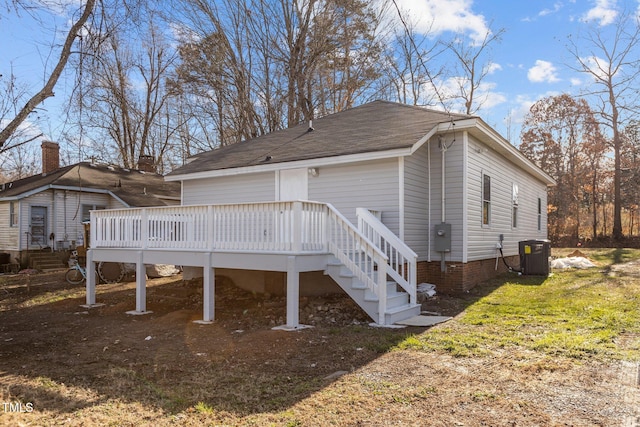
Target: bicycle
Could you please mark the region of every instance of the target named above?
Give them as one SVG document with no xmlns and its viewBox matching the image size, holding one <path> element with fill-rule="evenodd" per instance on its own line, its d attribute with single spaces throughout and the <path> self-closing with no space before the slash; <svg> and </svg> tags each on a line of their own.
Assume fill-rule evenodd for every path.
<svg viewBox="0 0 640 427">
<path fill-rule="evenodd" d="M 78 285 L 86 281 L 86 268 L 79 264 L 77 257 L 78 256 L 76 251 L 73 251 L 69 260 L 69 268 L 65 274 L 65 278 L 68 283 L 72 285 Z M 100 277 L 97 270 L 96 273 L 96 284 L 100 283 Z"/>
<path fill-rule="evenodd" d="M 69 266 L 70 266 L 69 270 L 65 274 L 65 278 L 68 283 L 72 285 L 78 285 L 82 283 L 86 280 L 86 269 L 78 263 L 76 258 L 72 256 L 69 261 Z"/>
<path fill-rule="evenodd" d="M 100 262 L 97 266 L 95 271 L 96 279 L 95 283 L 116 283 L 122 280 L 125 274 L 125 271 L 121 263 Z M 86 281 L 86 268 L 80 265 L 77 259 L 77 252 L 73 251 L 69 260 L 69 268 L 65 274 L 65 278 L 68 283 L 72 285 L 78 285 Z M 113 270 L 117 267 L 117 271 Z"/>
</svg>

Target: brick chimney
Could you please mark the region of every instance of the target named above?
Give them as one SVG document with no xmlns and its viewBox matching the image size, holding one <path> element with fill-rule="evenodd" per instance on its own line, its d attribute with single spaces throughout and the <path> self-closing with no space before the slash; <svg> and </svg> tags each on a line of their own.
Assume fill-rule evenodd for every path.
<svg viewBox="0 0 640 427">
<path fill-rule="evenodd" d="M 148 155 L 140 155 L 139 157 L 138 166 L 138 170 L 146 172 L 156 173 L 155 161 L 154 156 Z"/>
<path fill-rule="evenodd" d="M 60 168 L 59 157 L 59 147 L 58 143 L 53 142 L 49 141 L 43 141 L 41 145 L 42 151 L 42 173 L 47 174 L 57 170 Z"/>
</svg>

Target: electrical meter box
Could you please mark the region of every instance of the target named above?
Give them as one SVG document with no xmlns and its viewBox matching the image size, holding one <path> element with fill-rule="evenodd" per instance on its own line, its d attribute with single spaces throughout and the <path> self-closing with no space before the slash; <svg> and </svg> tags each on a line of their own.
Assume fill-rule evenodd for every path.
<svg viewBox="0 0 640 427">
<path fill-rule="evenodd" d="M 451 252 L 451 223 L 443 223 L 435 224 L 434 231 L 434 250 L 437 252 Z"/>
</svg>

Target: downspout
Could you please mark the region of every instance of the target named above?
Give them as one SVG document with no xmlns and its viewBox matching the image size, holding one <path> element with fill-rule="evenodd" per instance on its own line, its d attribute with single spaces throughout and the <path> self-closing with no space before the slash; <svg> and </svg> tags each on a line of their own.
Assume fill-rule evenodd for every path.
<svg viewBox="0 0 640 427">
<path fill-rule="evenodd" d="M 67 218 L 67 204 L 68 190 L 64 190 L 63 197 L 63 213 L 64 231 L 64 235 L 63 237 L 65 242 L 69 241 L 68 240 Z"/>
<path fill-rule="evenodd" d="M 447 149 L 446 142 L 442 136 L 439 136 L 439 146 L 441 153 L 441 223 L 445 224 L 446 220 L 446 209 L 445 186 L 445 174 L 446 152 Z M 440 252 L 441 272 L 447 272 L 446 261 L 446 252 Z"/>
<path fill-rule="evenodd" d="M 52 203 L 51 224 L 51 228 L 49 234 L 46 238 L 51 241 L 51 252 L 55 252 L 55 238 L 57 218 L 56 217 L 57 208 L 56 203 L 56 189 L 52 189 Z M 53 237 L 53 239 L 50 238 Z"/>
<path fill-rule="evenodd" d="M 431 155 L 430 138 L 427 143 L 428 169 L 428 242 L 427 261 L 432 262 L 431 255 L 432 238 L 431 231 L 432 226 L 431 213 L 432 209 L 431 202 Z"/>
<path fill-rule="evenodd" d="M 18 225 L 18 247 L 17 247 L 20 258 L 21 260 L 22 258 L 22 251 L 23 245 L 22 234 L 22 222 L 23 224 L 22 217 L 22 204 L 21 199 L 16 199 L 17 206 L 16 207 L 18 210 L 17 214 L 18 222 L 17 227 Z"/>
<path fill-rule="evenodd" d="M 446 154 L 445 156 L 446 150 L 446 144 L 443 138 L 440 136 L 439 140 L 441 155 L 441 222 L 444 223 L 446 222 L 446 210 L 445 187 L 445 172 Z"/>
</svg>

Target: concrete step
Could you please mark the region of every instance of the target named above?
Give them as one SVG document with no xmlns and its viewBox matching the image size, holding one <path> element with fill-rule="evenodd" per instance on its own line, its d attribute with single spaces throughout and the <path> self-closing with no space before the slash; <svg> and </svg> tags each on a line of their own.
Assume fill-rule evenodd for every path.
<svg viewBox="0 0 640 427">
<path fill-rule="evenodd" d="M 387 308 L 385 315 L 385 324 L 390 325 L 394 324 L 396 322 L 410 318 L 419 315 L 421 311 L 421 305 L 417 304 L 414 305 L 408 304 L 400 306 L 391 308 Z"/>
</svg>

